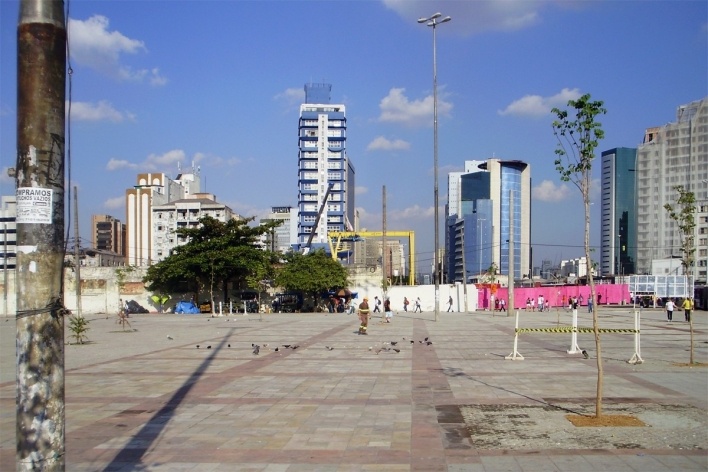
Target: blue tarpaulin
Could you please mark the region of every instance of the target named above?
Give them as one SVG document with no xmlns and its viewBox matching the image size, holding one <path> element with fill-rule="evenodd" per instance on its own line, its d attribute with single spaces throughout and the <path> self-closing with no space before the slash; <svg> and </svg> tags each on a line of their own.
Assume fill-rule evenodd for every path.
<svg viewBox="0 0 708 472">
<path fill-rule="evenodd" d="M 200 314 L 200 310 L 193 302 L 189 301 L 181 301 L 176 304 L 174 312 L 178 314 Z"/>
</svg>

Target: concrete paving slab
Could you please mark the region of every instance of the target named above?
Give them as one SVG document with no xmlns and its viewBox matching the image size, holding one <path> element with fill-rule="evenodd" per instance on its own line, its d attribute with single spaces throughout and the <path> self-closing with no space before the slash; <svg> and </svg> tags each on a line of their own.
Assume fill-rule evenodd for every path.
<svg viewBox="0 0 708 472">
<path fill-rule="evenodd" d="M 640 364 L 626 363 L 635 354 L 633 333 L 602 333 L 605 414 L 631 414 L 641 419 L 647 427 L 576 428 L 564 417 L 569 414 L 594 414 L 596 383 L 596 355 L 592 333 L 578 333 L 578 343 L 591 357 L 568 353 L 572 335 L 550 331 L 570 324 L 571 314 L 562 310 L 548 313 L 520 313 L 519 326 L 540 330 L 519 335 L 517 349 L 525 360 L 506 360 L 514 350 L 515 318 L 488 312 L 464 314 L 443 312 L 435 323 L 433 313 L 397 313 L 390 325 L 374 317 L 367 336 L 358 336 L 356 317 L 342 314 L 279 314 L 214 317 L 206 315 L 132 315 L 130 331 L 123 331 L 112 317 L 86 314 L 90 322 L 89 344 L 66 344 L 66 465 L 70 471 L 398 471 L 588 471 L 595 470 L 642 471 L 708 470 L 708 315 L 701 311 L 694 312 L 694 358 L 703 366 L 688 366 L 689 331 L 687 322 L 667 323 L 661 310 L 642 311 Z M 0 319 L 0 470 L 12 470 L 15 463 L 15 319 Z M 619 330 L 634 328 L 631 308 L 601 307 L 600 327 Z M 591 327 L 590 314 L 579 313 L 579 327 Z"/>
</svg>

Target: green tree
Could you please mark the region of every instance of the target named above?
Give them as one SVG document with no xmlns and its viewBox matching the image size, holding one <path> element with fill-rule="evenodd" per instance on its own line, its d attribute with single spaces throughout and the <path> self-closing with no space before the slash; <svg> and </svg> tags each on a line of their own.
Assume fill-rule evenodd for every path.
<svg viewBox="0 0 708 472">
<path fill-rule="evenodd" d="M 694 265 L 695 253 L 696 250 L 695 245 L 694 234 L 696 225 L 695 221 L 696 205 L 695 194 L 679 185 L 672 188 L 678 193 L 677 208 L 668 203 L 664 205 L 665 210 L 669 213 L 669 217 L 674 221 L 678 228 L 681 241 L 681 262 L 685 276 L 690 276 Z M 690 334 L 690 356 L 689 363 L 694 365 L 694 342 L 693 317 L 691 317 L 689 326 Z M 689 285 L 688 290 L 692 289 Z"/>
<path fill-rule="evenodd" d="M 597 119 L 598 115 L 607 113 L 602 101 L 591 101 L 591 94 L 585 94 L 577 100 L 570 100 L 567 105 L 572 111 L 574 116 L 569 115 L 569 111 L 553 108 L 552 113 L 557 116 L 552 125 L 558 143 L 555 153 L 557 157 L 555 161 L 556 170 L 560 173 L 561 180 L 565 182 L 572 182 L 579 190 L 582 196 L 585 214 L 584 237 L 587 277 L 593 303 L 593 327 L 597 356 L 597 375 L 596 408 L 595 417 L 602 417 L 603 371 L 601 345 L 598 319 L 595 287 L 592 271 L 592 264 L 590 242 L 590 193 L 592 165 L 595 158 L 595 151 L 600 141 L 604 136 L 601 123 Z"/>
<path fill-rule="evenodd" d="M 484 271 L 482 279 L 482 283 L 493 284 L 497 282 L 498 267 L 495 262 L 492 262 L 488 268 Z"/>
<path fill-rule="evenodd" d="M 690 275 L 694 264 L 695 252 L 695 248 L 694 233 L 696 225 L 695 220 L 696 204 L 695 195 L 693 192 L 685 190 L 683 186 L 679 185 L 672 188 L 679 194 L 677 202 L 678 209 L 668 203 L 664 205 L 665 210 L 669 213 L 669 217 L 674 221 L 678 228 L 681 241 L 681 245 L 680 250 L 682 254 L 681 261 L 683 269 L 685 275 Z"/>
<path fill-rule="evenodd" d="M 317 305 L 320 295 L 328 290 L 344 288 L 348 286 L 347 271 L 338 261 L 333 259 L 321 249 L 304 254 L 292 252 L 285 255 L 285 264 L 276 271 L 275 281 L 277 285 L 288 291 L 295 291 L 300 292 L 311 297 L 315 306 Z"/>
<path fill-rule="evenodd" d="M 181 228 L 176 231 L 177 237 L 188 241 L 183 245 L 176 247 L 166 259 L 148 268 L 147 274 L 143 279 L 149 290 L 167 293 L 186 290 L 196 295 L 205 290 L 209 292 L 213 308 L 215 289 L 221 284 L 224 295 L 229 282 L 240 288 L 258 288 L 261 281 L 272 276 L 274 263 L 277 259 L 273 253 L 261 249 L 258 245 L 259 237 L 270 232 L 281 222 L 271 222 L 252 227 L 247 224 L 254 219 L 230 220 L 224 223 L 210 217 L 204 217 L 199 220 L 199 226 L 191 228 Z"/>
</svg>

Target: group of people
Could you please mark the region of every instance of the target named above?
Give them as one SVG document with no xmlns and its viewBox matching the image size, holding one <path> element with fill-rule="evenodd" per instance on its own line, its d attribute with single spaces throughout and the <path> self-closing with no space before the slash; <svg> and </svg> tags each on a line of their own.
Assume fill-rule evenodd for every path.
<svg viewBox="0 0 708 472">
<path fill-rule="evenodd" d="M 550 304 L 543 295 L 539 295 L 537 300 L 531 296 L 526 299 L 526 311 L 531 311 L 535 312 L 537 307 L 539 312 L 550 311 Z"/>
<path fill-rule="evenodd" d="M 422 312 L 421 305 L 421 301 L 419 297 L 417 297 L 415 301 L 415 305 L 414 312 Z M 404 297 L 403 303 L 403 307 L 404 311 L 408 312 L 408 307 L 410 304 L 410 302 L 407 297 Z"/>
<path fill-rule="evenodd" d="M 684 310 L 684 315 L 686 323 L 691 321 L 691 312 L 694 306 L 692 298 L 685 298 L 679 308 Z M 667 321 L 672 323 L 673 319 L 673 312 L 677 307 L 676 303 L 674 302 L 672 298 L 669 298 L 665 305 L 667 316 Z"/>
</svg>

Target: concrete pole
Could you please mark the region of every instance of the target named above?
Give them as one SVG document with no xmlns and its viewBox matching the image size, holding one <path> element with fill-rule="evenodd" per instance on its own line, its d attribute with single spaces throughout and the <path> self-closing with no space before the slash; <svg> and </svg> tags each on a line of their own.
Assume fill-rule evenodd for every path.
<svg viewBox="0 0 708 472">
<path fill-rule="evenodd" d="M 387 270 L 389 267 L 387 261 L 388 257 L 387 244 L 387 219 L 386 210 L 387 212 L 386 201 L 387 197 L 386 192 L 386 186 L 384 185 L 382 189 L 382 273 L 383 277 L 382 283 L 383 295 L 383 301 L 387 300 L 386 299 L 388 287 Z"/>
<path fill-rule="evenodd" d="M 17 286 L 16 341 L 17 363 L 16 470 L 64 471 L 65 464 L 64 341 L 63 273 L 64 241 L 64 159 L 66 56 L 67 39 L 63 0 L 21 0 L 18 28 L 18 63 L 16 196 L 17 200 Z"/>
</svg>

